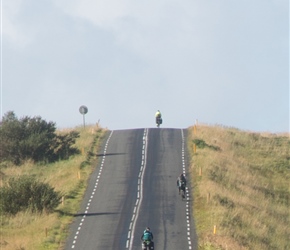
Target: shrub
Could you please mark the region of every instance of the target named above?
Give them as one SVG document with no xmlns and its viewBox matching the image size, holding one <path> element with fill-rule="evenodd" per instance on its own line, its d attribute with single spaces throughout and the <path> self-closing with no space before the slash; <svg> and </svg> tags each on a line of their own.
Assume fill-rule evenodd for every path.
<svg viewBox="0 0 290 250">
<path fill-rule="evenodd" d="M 198 148 L 202 149 L 207 148 L 211 149 L 215 151 L 220 151 L 220 148 L 216 146 L 207 144 L 204 140 L 200 139 L 195 139 L 191 141 L 193 142 L 192 143 L 196 145 Z"/>
<path fill-rule="evenodd" d="M 54 189 L 46 183 L 38 182 L 34 177 L 26 176 L 22 176 L 15 178 L 10 178 L 7 183 L 7 184 L 0 188 L 0 196 L 1 198 L 0 211 L 5 214 L 9 214 L 14 215 L 21 211 L 24 211 L 28 209 L 33 213 L 38 212 L 42 213 L 43 212 L 50 213 L 59 205 L 61 200 L 61 196 L 59 192 L 54 191 Z"/>
<path fill-rule="evenodd" d="M 57 135 L 55 123 L 51 122 L 47 122 L 40 117 L 33 117 L 35 118 L 25 117 L 18 120 L 13 111 L 9 111 L 4 117 L 0 129 L 0 138 L 1 142 L 0 147 L 0 155 L 1 161 L 9 161 L 17 165 L 26 160 L 32 160 L 35 162 L 52 162 L 61 159 L 66 159 L 71 155 L 79 153 L 78 149 L 72 147 L 76 140 L 80 136 L 78 132 L 73 131 L 65 135 Z"/>
</svg>

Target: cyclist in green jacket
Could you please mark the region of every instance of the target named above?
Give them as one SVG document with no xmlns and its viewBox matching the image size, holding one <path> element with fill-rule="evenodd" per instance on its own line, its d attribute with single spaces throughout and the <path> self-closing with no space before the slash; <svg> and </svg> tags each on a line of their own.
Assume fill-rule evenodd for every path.
<svg viewBox="0 0 290 250">
<path fill-rule="evenodd" d="M 146 227 L 146 228 L 143 233 L 141 237 L 142 243 L 142 249 L 145 249 L 146 250 L 147 248 L 148 247 L 153 250 L 154 248 L 153 237 L 153 233 L 151 232 L 149 227 Z"/>
<path fill-rule="evenodd" d="M 157 112 L 155 114 L 156 123 L 157 127 L 162 123 L 162 119 L 161 115 L 162 117 L 160 110 L 157 110 Z"/>
</svg>

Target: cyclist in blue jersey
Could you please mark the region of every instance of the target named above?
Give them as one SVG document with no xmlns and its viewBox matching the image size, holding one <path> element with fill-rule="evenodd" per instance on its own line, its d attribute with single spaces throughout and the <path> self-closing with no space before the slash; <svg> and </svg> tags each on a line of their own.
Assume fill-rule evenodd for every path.
<svg viewBox="0 0 290 250">
<path fill-rule="evenodd" d="M 154 248 L 153 237 L 153 233 L 151 232 L 149 227 L 146 227 L 146 228 L 143 233 L 141 237 L 142 243 L 142 249 L 147 250 L 147 246 L 148 248 L 153 250 Z"/>
</svg>

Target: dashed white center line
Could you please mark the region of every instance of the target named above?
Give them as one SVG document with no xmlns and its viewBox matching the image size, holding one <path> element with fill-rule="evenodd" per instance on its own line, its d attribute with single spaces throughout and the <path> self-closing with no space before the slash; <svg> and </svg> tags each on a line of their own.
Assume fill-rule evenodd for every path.
<svg viewBox="0 0 290 250">
<path fill-rule="evenodd" d="M 137 196 L 135 206 L 133 210 L 133 213 L 129 228 L 127 241 L 126 242 L 126 249 L 132 250 L 132 246 L 134 237 L 135 229 L 136 222 L 139 214 L 139 210 L 142 202 L 143 196 L 143 180 L 144 174 L 146 167 L 147 153 L 148 129 L 144 129 L 143 139 L 142 154 L 142 158 L 141 165 L 138 177 Z"/>
</svg>

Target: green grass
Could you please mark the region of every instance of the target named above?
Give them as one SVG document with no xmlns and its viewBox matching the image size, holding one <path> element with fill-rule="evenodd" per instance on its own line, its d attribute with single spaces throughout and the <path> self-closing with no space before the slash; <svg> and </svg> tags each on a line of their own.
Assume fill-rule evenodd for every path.
<svg viewBox="0 0 290 250">
<path fill-rule="evenodd" d="M 199 249 L 280 249 L 290 249 L 289 232 L 290 216 L 289 212 L 290 198 L 290 188 L 289 183 L 290 175 L 289 152 L 290 144 L 289 135 L 285 134 L 278 135 L 247 132 L 232 128 L 202 125 L 197 127 L 189 128 L 188 146 L 191 153 L 191 177 L 193 181 L 193 191 L 195 199 L 193 210 L 194 211 L 199 241 Z M 214 235 L 213 230 L 215 224 L 217 229 Z M 196 152 L 192 150 L 196 144 Z"/>
<path fill-rule="evenodd" d="M 194 202 L 193 208 L 196 228 L 198 235 L 199 250 L 252 249 L 258 250 L 277 249 L 290 249 L 289 236 L 290 214 L 289 216 L 290 194 L 289 135 L 278 134 L 280 135 L 245 132 L 234 128 L 201 125 L 194 129 L 189 127 L 188 146 L 191 156 L 191 165 L 190 172 Z M 64 201 L 53 214 L 46 215 L 34 214 L 27 212 L 20 213 L 13 217 L 7 217 L 1 216 L 0 235 L 0 250 L 61 249 L 68 232 L 68 228 L 79 208 L 87 184 L 87 180 L 93 170 L 92 163 L 96 160 L 95 156 L 106 130 L 91 126 L 84 128 L 75 128 L 81 133 L 76 145 L 82 153 L 72 157 L 68 160 L 46 165 L 35 165 L 29 162 L 19 167 L 13 166 L 4 167 L 0 169 L 1 184 L 9 177 L 25 174 L 34 175 L 42 181 L 47 182 L 57 190 L 63 193 Z M 216 225 L 216 234 L 212 231 Z"/>
<path fill-rule="evenodd" d="M 0 246 L 0 250 L 5 250 L 56 249 L 60 249 L 66 238 L 68 231 L 69 225 L 74 218 L 74 214 L 79 210 L 80 204 L 87 185 L 87 181 L 95 165 L 96 158 L 96 154 L 106 130 L 95 126 L 88 126 L 85 129 L 81 127 L 73 129 L 80 132 L 80 137 L 76 142 L 76 147 L 80 150 L 81 154 L 73 156 L 68 160 L 46 165 L 38 165 L 28 162 L 21 166 L 10 166 L 1 168 L 2 184 L 9 177 L 26 174 L 35 176 L 41 181 L 49 183 L 55 190 L 60 191 L 63 195 L 63 203 L 59 205 L 55 212 L 51 214 L 32 214 L 28 212 L 19 213 L 15 216 L 8 217 L 1 215 Z M 58 131 L 58 133 L 65 133 L 70 130 Z"/>
</svg>

